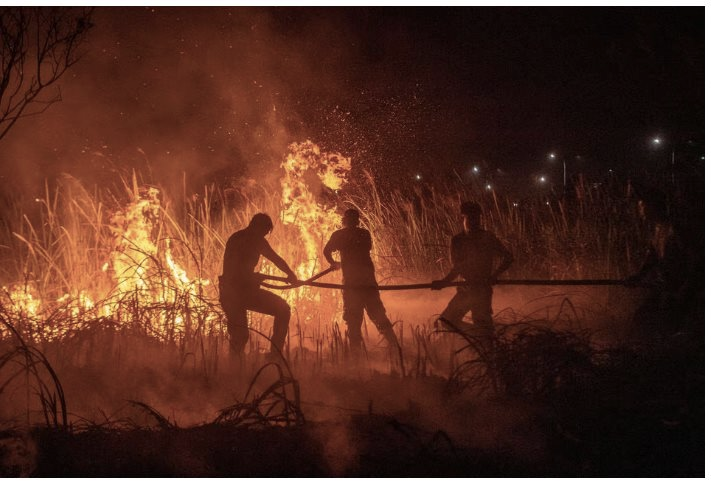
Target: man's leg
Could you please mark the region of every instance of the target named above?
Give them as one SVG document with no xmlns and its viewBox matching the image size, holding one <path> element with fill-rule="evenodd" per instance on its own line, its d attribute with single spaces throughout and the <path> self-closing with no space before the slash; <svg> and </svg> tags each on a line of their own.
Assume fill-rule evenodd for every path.
<svg viewBox="0 0 711 482">
<path fill-rule="evenodd" d="M 260 289 L 252 296 L 247 305 L 249 310 L 274 316 L 273 334 L 271 340 L 271 353 L 278 353 L 282 351 L 288 331 L 291 310 L 287 302 L 283 299 L 275 294 L 265 290 Z"/>
<path fill-rule="evenodd" d="M 234 301 L 225 301 L 220 302 L 227 317 L 227 330 L 229 335 L 230 347 L 230 352 L 238 356 L 242 356 L 249 338 L 247 310 Z"/>
<path fill-rule="evenodd" d="M 462 321 L 464 316 L 471 308 L 471 297 L 469 292 L 458 288 L 456 293 L 438 319 L 440 326 L 444 330 L 468 332 L 473 326 Z"/>
<path fill-rule="evenodd" d="M 379 293 L 377 289 L 374 289 L 364 292 L 365 309 L 369 317 L 373 322 L 380 333 L 381 333 L 391 346 L 399 346 L 398 341 L 393 329 L 392 324 L 387 315 Z"/>
<path fill-rule="evenodd" d="M 246 308 L 240 301 L 243 297 L 240 289 L 223 281 L 222 277 L 220 277 L 219 284 L 219 300 L 223 310 L 227 318 L 227 329 L 229 337 L 230 347 L 230 353 L 240 357 L 244 354 L 244 350 L 249 339 L 248 322 Z"/>
<path fill-rule="evenodd" d="M 494 324 L 492 316 L 493 312 L 492 307 L 492 301 L 493 289 L 490 287 L 484 287 L 476 289 L 472 292 L 471 301 L 471 311 L 474 324 L 473 335 L 480 342 L 483 349 L 488 350 L 492 350 L 495 334 Z"/>
<path fill-rule="evenodd" d="M 379 291 L 376 288 L 365 292 L 366 311 L 380 333 L 387 340 L 390 352 L 390 359 L 404 376 L 405 372 L 402 350 L 399 343 L 391 322 L 387 316 L 385 308 L 380 297 Z"/>
<path fill-rule="evenodd" d="M 364 345 L 361 330 L 363 319 L 363 298 L 361 290 L 343 290 L 344 311 L 343 318 L 346 323 L 347 329 L 347 336 L 351 351 L 357 354 L 362 350 Z"/>
</svg>

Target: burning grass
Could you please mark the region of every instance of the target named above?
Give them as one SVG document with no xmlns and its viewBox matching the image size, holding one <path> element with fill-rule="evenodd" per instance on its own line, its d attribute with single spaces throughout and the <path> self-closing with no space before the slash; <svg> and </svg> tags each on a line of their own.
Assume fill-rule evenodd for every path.
<svg viewBox="0 0 711 482">
<path fill-rule="evenodd" d="M 357 365 L 347 355 L 339 292 L 306 287 L 280 292 L 294 308 L 284 358 L 279 365 L 265 362 L 272 319 L 252 313 L 249 351 L 241 361 L 230 360 L 224 320 L 215 291 L 226 238 L 260 211 L 281 219 L 268 241 L 305 278 L 321 270 L 321 246 L 338 224 L 336 210 L 356 206 L 373 235 L 376 270 L 382 283 L 427 282 L 447 272 L 449 236 L 460 230 L 457 209 L 461 199 L 478 200 L 485 208 L 485 224 L 510 246 L 517 261 L 507 275 L 512 278 L 622 278 L 637 268 L 644 250 L 644 234 L 621 185 L 606 190 L 579 182 L 571 199 L 539 198 L 516 202 L 463 184 L 412 187 L 384 193 L 369 173 L 350 174 L 350 160 L 307 143 L 291 145 L 278 187 L 245 180 L 207 186 L 200 192 L 174 196 L 175 186 L 159 186 L 133 174 L 120 180 L 119 188 L 90 190 L 67 176 L 24 212 L 19 204 L 4 226 L 0 315 L 0 395 L 8 443 L 0 446 L 5 474 L 170 475 L 682 475 L 699 474 L 698 452 L 673 450 L 675 462 L 664 466 L 650 457 L 686 434 L 692 449 L 698 445 L 699 385 L 703 387 L 703 348 L 680 340 L 675 350 L 616 343 L 624 333 L 623 287 L 591 288 L 583 292 L 497 288 L 495 296 L 497 331 L 491 352 L 467 333 L 443 333 L 432 324 L 446 303 L 447 293 L 383 294 L 403 351 L 397 360 L 366 322 L 367 356 Z M 93 450 L 91 468 L 60 460 L 95 443 L 110 451 L 130 442 L 139 447 L 125 457 L 142 460 L 139 465 L 107 461 Z M 36 434 L 43 457 L 7 462 L 13 444 L 28 448 L 26 427 L 51 427 Z M 232 462 L 211 436 L 251 454 Z M 612 453 L 616 438 L 638 452 L 626 462 L 622 454 Z M 160 464 L 150 459 L 156 443 L 176 456 Z M 643 450 L 646 439 L 659 439 L 651 452 Z M 278 466 L 269 466 L 274 458 L 287 460 Z M 641 436 L 621 433 L 620 425 Z M 255 455 L 255 447 L 273 447 Z"/>
<path fill-rule="evenodd" d="M 462 199 L 476 199 L 487 206 L 485 224 L 511 246 L 517 261 L 508 276 L 550 278 L 621 278 L 635 269 L 643 250 L 643 238 L 622 191 L 603 196 L 595 189 L 579 186 L 577 198 L 570 200 L 536 200 L 523 205 L 488 194 L 484 197 L 466 186 L 418 186 L 413 190 L 381 193 L 368 173 L 358 182 L 346 183 L 350 161 L 337 154 L 321 153 L 314 144 L 293 145 L 285 163 L 280 192 L 259 191 L 252 186 L 207 186 L 202 193 L 178 199 L 167 198 L 169 190 L 140 181 L 136 174 L 123 181 L 121 192 L 87 191 L 78 181 L 65 177 L 52 193 L 48 187 L 31 212 L 21 213 L 5 226 L 2 305 L 13 325 L 27 339 L 40 343 L 62 338 L 102 324 L 134 329 L 166 342 L 193 345 L 202 337 L 225 336 L 215 283 L 220 271 L 225 239 L 260 210 L 282 219 L 269 241 L 305 279 L 322 269 L 320 251 L 327 236 L 340 225 L 335 209 L 354 205 L 363 212 L 364 224 L 373 233 L 375 266 L 382 282 L 427 281 L 447 270 L 449 237 L 460 229 L 456 208 Z M 340 321 L 338 292 L 304 287 L 282 293 L 294 307 L 297 331 L 312 330 L 321 334 Z"/>
</svg>

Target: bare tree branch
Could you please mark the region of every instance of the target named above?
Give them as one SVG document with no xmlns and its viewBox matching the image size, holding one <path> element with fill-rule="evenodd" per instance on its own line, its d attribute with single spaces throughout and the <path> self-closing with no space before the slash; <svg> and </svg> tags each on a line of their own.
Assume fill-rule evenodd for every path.
<svg viewBox="0 0 711 482">
<path fill-rule="evenodd" d="M 38 7 L 0 7 L 0 140 L 2 140 L 19 119 L 39 114 L 45 111 L 53 104 L 61 100 L 61 90 L 48 88 L 57 82 L 69 68 L 81 59 L 81 48 L 92 26 L 91 19 L 94 8 Z"/>
</svg>

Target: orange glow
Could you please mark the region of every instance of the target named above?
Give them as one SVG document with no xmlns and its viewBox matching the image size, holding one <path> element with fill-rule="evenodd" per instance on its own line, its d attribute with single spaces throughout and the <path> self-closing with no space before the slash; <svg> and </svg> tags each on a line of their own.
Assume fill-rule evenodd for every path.
<svg viewBox="0 0 711 482">
<path fill-rule="evenodd" d="M 190 277 L 187 271 L 175 259 L 169 238 L 159 239 L 159 233 L 165 230 L 158 188 L 149 188 L 144 191 L 135 190 L 129 203 L 111 216 L 109 228 L 114 238 L 113 250 L 109 254 L 109 260 L 101 266 L 91 293 L 86 290 L 62 294 L 54 302 L 43 300 L 34 286 L 29 283 L 4 286 L 1 291 L 5 300 L 2 304 L 12 324 L 35 341 L 57 339 L 67 334 L 71 328 L 75 330 L 98 323 L 102 319 L 109 319 L 120 327 L 139 327 L 152 335 L 165 340 L 180 338 L 196 326 L 211 332 L 218 330 L 221 315 L 212 308 L 205 291 L 210 285 L 209 280 Z M 99 279 L 109 281 L 112 288 L 107 292 L 101 292 Z M 0 338 L 10 334 L 0 328 Z"/>
<path fill-rule="evenodd" d="M 297 226 L 306 251 L 307 260 L 300 263 L 295 271 L 301 279 L 310 277 L 321 269 L 320 262 L 320 251 L 332 232 L 340 227 L 341 220 L 334 206 L 329 207 L 319 199 L 324 187 L 336 191 L 346 183 L 346 177 L 351 168 L 351 159 L 338 154 L 322 153 L 317 145 L 310 141 L 299 143 L 292 143 L 289 147 L 289 152 L 281 167 L 285 170 L 281 180 L 282 190 L 282 220 L 284 224 Z"/>
<path fill-rule="evenodd" d="M 282 203 L 281 220 L 286 225 L 292 225 L 297 228 L 303 251 L 295 261 L 294 269 L 299 279 L 307 279 L 325 268 L 321 265 L 322 249 L 332 232 L 341 227 L 341 219 L 336 210 L 335 201 L 326 199 L 326 195 L 337 192 L 347 182 L 346 178 L 351 168 L 351 159 L 336 153 L 321 152 L 320 148 L 310 140 L 300 143 L 292 143 L 286 158 L 281 166 L 284 171 L 281 179 L 282 193 Z M 321 290 L 304 286 L 284 293 L 284 296 L 290 304 L 299 306 L 302 320 L 307 323 L 326 311 L 334 313 L 340 302 L 338 292 Z M 324 305 L 328 306 L 329 310 L 324 310 Z"/>
<path fill-rule="evenodd" d="M 89 264 L 97 273 L 76 272 L 77 277 L 63 276 L 67 288 L 49 297 L 45 291 L 54 292 L 56 285 L 41 284 L 42 277 L 28 272 L 28 281 L 2 287 L 2 308 L 8 320 L 32 341 L 54 341 L 75 331 L 106 323 L 113 328 L 136 330 L 164 341 L 178 341 L 199 332 L 224 335 L 223 315 L 217 302 L 217 288 L 208 280 L 190 273 L 191 269 L 215 275 L 216 264 L 203 264 L 192 256 L 184 233 L 162 204 L 160 190 L 154 187 L 140 187 L 135 178 L 127 191 L 128 201 L 96 224 L 96 231 L 103 233 L 100 258 Z M 273 241 L 275 250 L 288 260 L 300 279 L 305 279 L 322 270 L 321 251 L 327 239 L 342 224 L 334 198 L 345 183 L 352 160 L 339 154 L 322 152 L 313 142 L 292 143 L 282 164 L 280 218 L 285 227 Z M 325 304 L 331 314 L 341 301 L 337 292 L 323 292 L 308 286 L 279 293 L 301 313 L 300 319 L 307 323 L 315 316 L 323 317 Z M 0 339 L 9 336 L 7 330 L 0 329 Z M 30 248 L 31 253 L 34 249 L 26 239 L 19 236 Z M 78 278 L 77 286 L 71 284 Z"/>
</svg>

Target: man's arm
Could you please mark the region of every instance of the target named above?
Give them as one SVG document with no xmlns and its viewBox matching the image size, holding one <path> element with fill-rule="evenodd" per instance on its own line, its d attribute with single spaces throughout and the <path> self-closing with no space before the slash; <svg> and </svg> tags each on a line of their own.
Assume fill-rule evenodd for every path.
<svg viewBox="0 0 711 482">
<path fill-rule="evenodd" d="M 266 240 L 265 241 L 262 247 L 262 255 L 268 259 L 278 268 L 286 274 L 289 282 L 294 283 L 298 281 L 296 274 L 292 271 L 287 262 L 274 251 Z"/>
<path fill-rule="evenodd" d="M 505 247 L 501 241 L 495 238 L 496 246 L 496 252 L 501 257 L 501 261 L 497 269 L 492 273 L 491 277 L 494 281 L 501 274 L 509 268 L 513 262 L 513 256 L 510 250 Z"/>
<path fill-rule="evenodd" d="M 450 259 L 452 267 L 445 277 L 439 280 L 434 280 L 432 283 L 432 289 L 437 290 L 444 288 L 447 284 L 451 282 L 460 274 L 459 265 L 459 251 L 454 239 L 451 240 L 450 247 Z"/>
<path fill-rule="evenodd" d="M 336 261 L 333 257 L 333 252 L 338 250 L 336 246 L 336 243 L 334 239 L 336 233 L 333 233 L 328 241 L 324 247 L 323 253 L 326 260 L 330 265 L 336 269 L 340 269 L 340 263 Z"/>
</svg>

